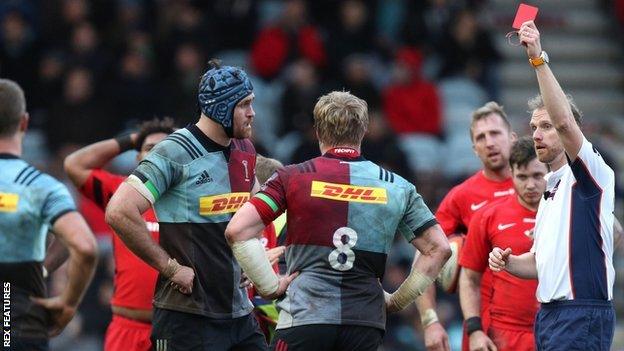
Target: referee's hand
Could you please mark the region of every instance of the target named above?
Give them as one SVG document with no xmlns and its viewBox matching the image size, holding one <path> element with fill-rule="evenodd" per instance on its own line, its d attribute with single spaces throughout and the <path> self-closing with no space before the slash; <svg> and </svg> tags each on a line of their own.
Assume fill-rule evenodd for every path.
<svg viewBox="0 0 624 351">
<path fill-rule="evenodd" d="M 512 251 L 511 248 L 507 248 L 504 250 L 496 246 L 489 255 L 489 266 L 491 270 L 495 272 L 499 272 L 506 269 L 509 257 Z"/>
</svg>

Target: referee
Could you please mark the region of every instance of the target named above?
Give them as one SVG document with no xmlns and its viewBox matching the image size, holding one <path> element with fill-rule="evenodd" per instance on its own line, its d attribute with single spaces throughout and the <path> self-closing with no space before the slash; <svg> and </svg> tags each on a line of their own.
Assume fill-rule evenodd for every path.
<svg viewBox="0 0 624 351">
<path fill-rule="evenodd" d="M 540 35 L 533 22 L 525 22 L 519 30 L 520 40 L 526 44 L 530 63 L 536 70 L 541 95 L 528 102 L 532 112 L 531 125 L 536 150 L 539 160 L 548 164 L 551 171 L 546 177 L 547 187 L 538 209 L 534 237 L 534 244 L 530 252 L 519 256 L 511 255 L 511 249 L 495 248 L 490 254 L 490 267 L 495 271 L 505 269 L 512 274 L 525 278 L 538 278 L 536 297 L 542 306 L 536 318 L 535 329 L 537 350 L 609 350 L 613 338 L 615 315 L 611 300 L 613 296 L 614 270 L 612 260 L 613 253 L 614 195 L 614 173 L 593 145 L 584 137 L 579 126 L 581 115 L 569 96 L 565 95 L 549 67 L 547 54 L 541 50 Z"/>
</svg>

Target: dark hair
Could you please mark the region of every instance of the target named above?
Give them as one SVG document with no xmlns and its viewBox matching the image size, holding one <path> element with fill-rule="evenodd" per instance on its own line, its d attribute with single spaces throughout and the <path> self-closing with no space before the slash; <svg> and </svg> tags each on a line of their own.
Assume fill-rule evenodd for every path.
<svg viewBox="0 0 624 351">
<path fill-rule="evenodd" d="M 525 136 L 518 139 L 513 145 L 511 149 L 510 154 L 509 163 L 512 168 L 525 167 L 533 160 L 537 157 L 535 152 L 533 139 L 529 136 Z"/>
<path fill-rule="evenodd" d="M 157 133 L 161 133 L 170 134 L 179 129 L 176 127 L 173 119 L 169 117 L 164 117 L 162 118 L 154 118 L 151 120 L 145 121 L 138 125 L 138 134 L 136 142 L 136 150 L 140 151 L 145 140 L 149 135 Z"/>
<path fill-rule="evenodd" d="M 0 137 L 11 136 L 17 131 L 21 117 L 26 111 L 26 105 L 24 93 L 21 87 L 16 82 L 6 79 L 0 79 Z"/>
</svg>

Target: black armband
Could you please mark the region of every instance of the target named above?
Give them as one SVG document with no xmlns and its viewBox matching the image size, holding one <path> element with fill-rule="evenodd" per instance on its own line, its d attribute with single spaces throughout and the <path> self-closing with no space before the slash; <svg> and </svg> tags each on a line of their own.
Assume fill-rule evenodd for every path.
<svg viewBox="0 0 624 351">
<path fill-rule="evenodd" d="M 129 150 L 135 149 L 134 141 L 132 139 L 131 134 L 126 134 L 114 138 L 114 139 L 118 144 L 120 149 L 120 153 L 122 153 Z"/>
<path fill-rule="evenodd" d="M 481 331 L 483 330 L 481 318 L 479 317 L 472 317 L 465 320 L 464 323 L 467 335 L 471 336 L 470 335 L 474 332 L 477 331 Z"/>
</svg>

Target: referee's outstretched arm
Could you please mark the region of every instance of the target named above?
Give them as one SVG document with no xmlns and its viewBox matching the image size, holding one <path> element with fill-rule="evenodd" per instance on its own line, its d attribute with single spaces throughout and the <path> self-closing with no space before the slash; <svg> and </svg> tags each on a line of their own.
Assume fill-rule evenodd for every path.
<svg viewBox="0 0 624 351">
<path fill-rule="evenodd" d="M 541 95 L 546 109 L 555 128 L 563 144 L 566 153 L 571 161 L 575 160 L 582 145 L 583 139 L 583 135 L 579 126 L 575 121 L 569 101 L 550 68 L 548 64 L 542 64 L 535 67 L 537 77 Z M 533 21 L 528 21 L 523 23 L 519 31 L 520 41 L 526 45 L 527 51 L 529 58 L 539 58 L 543 53 L 540 41 L 540 34 Z"/>
</svg>

